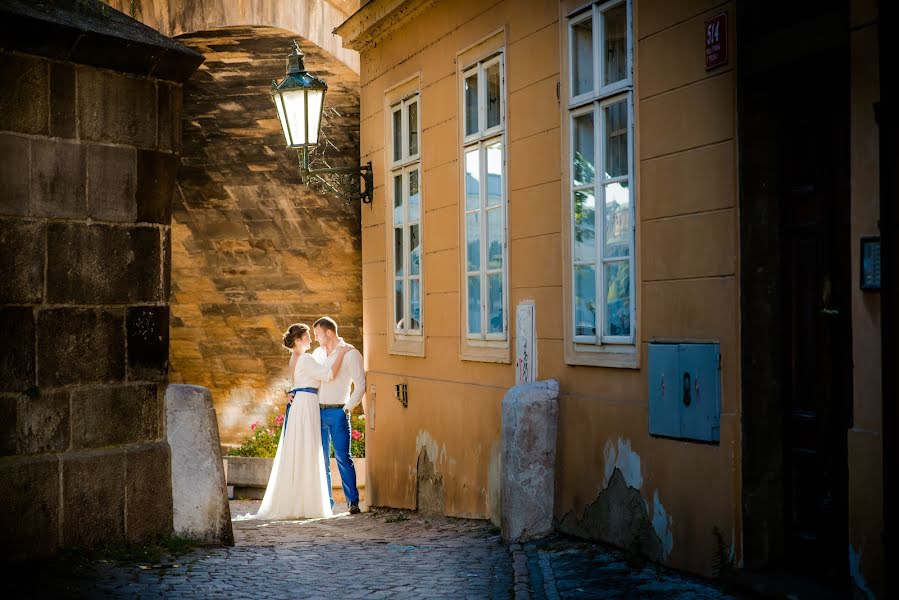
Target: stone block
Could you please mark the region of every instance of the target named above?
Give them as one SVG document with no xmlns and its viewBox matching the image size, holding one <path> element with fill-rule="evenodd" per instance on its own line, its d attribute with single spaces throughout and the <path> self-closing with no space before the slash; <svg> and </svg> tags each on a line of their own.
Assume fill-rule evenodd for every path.
<svg viewBox="0 0 899 600">
<path fill-rule="evenodd" d="M 42 310 L 38 313 L 37 326 L 38 385 L 42 387 L 119 381 L 123 379 L 125 371 L 125 354 L 124 315 L 121 309 L 94 309 L 61 308 Z"/>
<path fill-rule="evenodd" d="M 29 177 L 30 169 L 30 139 L 25 137 L 7 134 L 0 134 L 0 215 L 26 215 L 30 209 L 31 178 Z"/>
<path fill-rule="evenodd" d="M 178 534 L 188 536 L 209 542 L 230 545 L 234 542 L 217 421 L 210 391 L 205 387 L 175 384 L 167 387 L 165 396 L 166 430 L 168 442 L 171 449 L 173 514 L 174 531 Z"/>
<path fill-rule="evenodd" d="M 127 508 L 125 518 L 126 539 L 130 543 L 145 542 L 171 533 L 173 525 L 172 506 L 170 450 L 166 441 L 153 444 L 143 444 L 130 447 L 126 457 L 126 490 Z"/>
<path fill-rule="evenodd" d="M 48 237 L 52 242 L 48 248 L 48 294 L 50 302 L 89 304 L 131 304 L 141 302 L 156 302 L 164 299 L 162 295 L 160 256 L 161 250 L 159 229 L 155 227 L 121 227 L 64 223 L 49 224 Z"/>
<path fill-rule="evenodd" d="M 505 394 L 502 404 L 502 439 L 501 528 L 503 538 L 508 541 L 523 541 L 547 535 L 552 531 L 554 504 L 554 475 L 558 418 L 558 406 L 559 384 L 555 379 L 514 386 Z"/>
<path fill-rule="evenodd" d="M 7 558 L 17 558 L 47 556 L 55 553 L 58 545 L 60 521 L 60 495 L 59 462 L 55 455 L 36 457 L 17 457 L 0 461 L 0 489 L 4 490 L 0 502 L 0 529 L 3 533 L 4 544 L 0 544 L 0 556 Z"/>
<path fill-rule="evenodd" d="M 72 391 L 72 449 L 97 448 L 107 446 L 154 441 L 160 439 L 162 424 L 161 407 L 156 385 L 97 387 Z"/>
<path fill-rule="evenodd" d="M 0 303 L 21 304 L 40 302 L 43 296 L 44 269 L 46 240 L 44 223 L 9 220 L 0 220 Z"/>
<path fill-rule="evenodd" d="M 118 74 L 80 66 L 77 71 L 77 94 L 78 120 L 81 139 L 126 144 L 146 148 L 156 147 L 157 127 L 157 98 L 155 82 L 148 79 Z"/>
<path fill-rule="evenodd" d="M 87 198 L 88 216 L 100 220 L 124 222 L 135 222 L 137 214 L 135 198 L 136 182 L 136 170 L 135 149 L 97 145 L 90 145 L 87 152 Z"/>
<path fill-rule="evenodd" d="M 48 130 L 48 62 L 36 57 L 18 54 L 11 54 L 0 51 L 0 130 L 37 134 L 46 134 Z"/>
<path fill-rule="evenodd" d="M 75 546 L 88 547 L 119 544 L 125 542 L 125 469 L 127 449 L 118 449 L 84 452 L 62 456 L 63 504 L 63 545 L 67 547 Z"/>
<path fill-rule="evenodd" d="M 0 337 L 3 341 L 0 356 L 0 392 L 20 392 L 35 386 L 35 324 L 33 308 L 28 307 L 5 307 L 0 309 Z"/>
<path fill-rule="evenodd" d="M 49 122 L 49 134 L 54 137 L 76 138 L 76 121 L 75 117 L 76 97 L 76 82 L 74 65 L 66 63 L 52 62 L 49 66 L 50 91 Z"/>
<path fill-rule="evenodd" d="M 171 203 L 180 159 L 177 155 L 145 150 L 137 150 L 137 209 L 138 221 L 167 224 L 171 223 Z"/>
<path fill-rule="evenodd" d="M 21 394 L 17 403 L 17 454 L 29 454 L 63 452 L 69 447 L 70 419 L 70 396 L 68 391 L 41 392 L 36 398 Z"/>
<path fill-rule="evenodd" d="M 128 371 L 128 380 L 146 380 L 159 381 L 165 378 L 168 367 L 169 337 L 169 306 L 139 306 L 126 309 L 126 328 Z"/>
<path fill-rule="evenodd" d="M 8 456 L 16 453 L 16 427 L 17 417 L 16 412 L 17 400 L 17 396 L 12 394 L 0 394 L 0 456 Z"/>
<path fill-rule="evenodd" d="M 78 142 L 35 138 L 31 144 L 32 213 L 38 216 L 61 217 L 82 217 L 86 215 L 85 172 L 85 156 L 84 147 Z"/>
<path fill-rule="evenodd" d="M 160 81 L 158 85 L 158 147 L 160 151 L 180 153 L 181 149 L 181 127 L 182 93 L 181 86 Z"/>
</svg>

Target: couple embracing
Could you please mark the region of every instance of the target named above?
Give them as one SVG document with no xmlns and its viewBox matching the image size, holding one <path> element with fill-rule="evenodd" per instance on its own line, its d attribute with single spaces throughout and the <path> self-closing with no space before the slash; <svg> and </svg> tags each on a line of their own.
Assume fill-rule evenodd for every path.
<svg viewBox="0 0 899 600">
<path fill-rule="evenodd" d="M 331 517 L 334 503 L 331 491 L 330 448 L 333 444 L 348 510 L 352 515 L 360 512 L 355 470 L 350 453 L 350 413 L 362 400 L 365 390 L 365 376 L 362 357 L 359 351 L 338 337 L 337 324 L 330 317 L 322 317 L 313 324 L 312 330 L 305 324 L 293 324 L 283 335 L 283 344 L 291 350 L 290 367 L 292 380 L 286 416 L 266 492 L 255 519 L 285 519 Z M 320 346 L 312 353 L 308 353 L 313 335 Z"/>
</svg>

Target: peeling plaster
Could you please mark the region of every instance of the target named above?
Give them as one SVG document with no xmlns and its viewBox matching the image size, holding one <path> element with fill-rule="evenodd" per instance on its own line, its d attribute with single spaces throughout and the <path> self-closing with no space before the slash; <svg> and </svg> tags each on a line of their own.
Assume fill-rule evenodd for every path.
<svg viewBox="0 0 899 600">
<path fill-rule="evenodd" d="M 621 472 L 627 485 L 638 490 L 642 487 L 641 461 L 639 455 L 631 449 L 630 440 L 618 438 L 616 447 L 611 440 L 607 441 L 604 448 L 604 480 L 603 487 L 607 487 L 616 466 Z"/>
<path fill-rule="evenodd" d="M 428 431 L 424 430 L 420 430 L 417 435 L 416 440 L 416 455 L 420 453 L 423 448 L 427 448 L 428 456 L 435 463 L 441 459 L 437 443 Z M 446 452 L 444 444 L 442 455 L 443 455 L 442 459 L 445 460 Z"/>
<path fill-rule="evenodd" d="M 861 553 L 856 551 L 850 543 L 848 549 L 848 558 L 850 574 L 857 589 L 862 593 L 870 600 L 876 600 L 876 597 L 872 590 L 869 588 L 865 578 L 860 569 L 861 557 Z"/>
<path fill-rule="evenodd" d="M 655 490 L 653 497 L 653 505 L 652 522 L 653 528 L 660 541 L 663 560 L 666 560 L 672 549 L 674 544 L 673 535 L 671 529 L 672 518 L 667 512 L 659 497 L 659 491 Z"/>
</svg>

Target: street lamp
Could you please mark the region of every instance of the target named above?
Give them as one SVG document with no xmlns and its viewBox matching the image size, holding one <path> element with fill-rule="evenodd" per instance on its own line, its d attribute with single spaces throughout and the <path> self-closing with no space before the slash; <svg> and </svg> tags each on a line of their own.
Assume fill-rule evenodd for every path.
<svg viewBox="0 0 899 600">
<path fill-rule="evenodd" d="M 300 160 L 300 172 L 305 184 L 312 178 L 317 179 L 333 192 L 350 200 L 358 198 L 364 203 L 372 202 L 373 177 L 371 161 L 361 166 L 312 169 L 309 163 L 309 150 L 319 144 L 321 119 L 327 85 L 324 81 L 307 72 L 303 63 L 304 54 L 294 41 L 294 50 L 288 55 L 286 76 L 280 83 L 273 81 L 271 94 L 285 138 L 287 147 L 297 149 Z M 341 176 L 350 176 L 346 183 L 340 183 Z M 360 189 L 359 176 L 365 185 Z"/>
</svg>

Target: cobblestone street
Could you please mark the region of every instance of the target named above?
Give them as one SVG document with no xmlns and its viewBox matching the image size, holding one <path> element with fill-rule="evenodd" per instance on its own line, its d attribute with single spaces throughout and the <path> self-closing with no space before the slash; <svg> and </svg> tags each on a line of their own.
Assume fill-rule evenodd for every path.
<svg viewBox="0 0 899 600">
<path fill-rule="evenodd" d="M 119 598 L 492 598 L 538 599 L 585 598 L 720 599 L 731 598 L 709 583 L 650 567 L 634 570 L 619 555 L 600 546 L 566 538 L 553 538 L 522 545 L 505 545 L 490 522 L 422 516 L 406 511 L 382 510 L 351 516 L 345 514 L 328 520 L 271 522 L 234 521 L 236 545 L 230 548 L 201 548 L 153 567 L 96 562 L 92 570 L 77 577 L 61 576 L 40 597 Z M 256 512 L 259 501 L 232 501 L 232 516 Z"/>
</svg>

